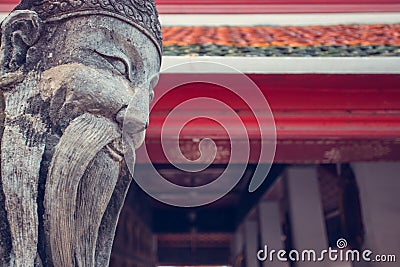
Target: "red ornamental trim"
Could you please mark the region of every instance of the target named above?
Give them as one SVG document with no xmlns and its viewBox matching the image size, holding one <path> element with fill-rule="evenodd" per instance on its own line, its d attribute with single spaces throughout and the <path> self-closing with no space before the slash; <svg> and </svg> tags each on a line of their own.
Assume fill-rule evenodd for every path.
<svg viewBox="0 0 400 267">
<path fill-rule="evenodd" d="M 268 101 L 274 115 L 277 133 L 277 146 L 275 163 L 303 163 L 395 160 L 400 162 L 400 79 L 400 75 L 387 75 L 377 74 L 373 75 L 357 74 L 348 75 L 340 74 L 254 74 L 249 76 L 258 86 Z M 155 105 L 151 115 L 146 144 L 150 157 L 154 163 L 168 163 L 162 151 L 160 135 L 162 128 L 167 141 L 173 138 L 168 136 L 170 129 L 181 126 L 178 113 L 168 126 L 163 125 L 167 114 L 181 102 L 201 96 L 214 98 L 224 102 L 238 112 L 248 132 L 251 145 L 250 163 L 257 163 L 260 149 L 260 134 L 256 121 L 240 98 L 228 94 L 226 90 L 212 85 L 202 83 L 187 85 L 169 93 Z M 212 138 L 217 144 L 218 152 L 214 163 L 228 163 L 230 154 L 229 138 L 222 127 L 210 120 L 195 120 L 182 130 L 180 137 L 180 146 L 183 154 L 189 158 L 196 159 L 198 155 L 198 141 L 205 137 Z M 186 75 L 184 74 L 163 74 L 158 86 L 162 87 L 165 81 L 176 79 L 175 75 Z M 205 107 L 190 106 L 194 111 Z M 229 122 L 229 118 L 224 118 L 219 121 Z M 191 113 L 189 109 L 182 113 Z M 230 79 L 228 75 L 223 79 Z M 216 110 L 215 114 L 222 114 Z M 235 127 L 241 125 L 230 125 Z"/>
<path fill-rule="evenodd" d="M 354 0 L 350 1 L 340 0 L 328 0 L 321 4 L 317 1 L 307 0 L 252 0 L 248 1 L 238 0 L 199 0 L 195 1 L 181 0 L 156 0 L 157 8 L 160 13 L 169 14 L 181 13 L 192 14 L 199 14 L 203 13 L 208 14 L 248 14 L 289 13 L 332 13 L 355 12 L 400 12 L 400 3 L 396 0 L 384 0 L 380 1 L 370 0 Z M 0 4 L 0 12 L 8 12 L 19 3 L 19 0 L 3 0 Z"/>
</svg>

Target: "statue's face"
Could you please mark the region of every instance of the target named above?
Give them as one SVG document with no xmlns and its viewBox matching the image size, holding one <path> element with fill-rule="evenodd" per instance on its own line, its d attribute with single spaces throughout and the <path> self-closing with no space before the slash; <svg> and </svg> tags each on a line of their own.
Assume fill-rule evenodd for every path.
<svg viewBox="0 0 400 267">
<path fill-rule="evenodd" d="M 132 147 L 137 148 L 143 141 L 148 118 L 149 102 L 158 77 L 160 62 L 158 50 L 147 35 L 127 23 L 112 17 L 101 15 L 88 15 L 51 22 L 42 22 L 34 11 L 18 10 L 11 13 L 1 25 L 0 58 L 0 85 L 2 105 L 1 146 L 7 148 L 1 156 L 2 177 L 7 179 L 5 194 L 6 210 L 15 210 L 15 202 L 22 207 L 23 215 L 33 223 L 21 227 L 19 216 L 8 215 L 11 236 L 19 237 L 12 240 L 12 252 L 17 266 L 34 266 L 36 251 L 30 249 L 38 243 L 38 206 L 44 214 L 43 230 L 46 249 L 50 251 L 48 261 L 53 266 L 103 266 L 109 257 L 115 225 L 130 178 L 122 168 L 129 164 L 123 157 L 127 149 L 122 147 L 123 133 L 128 120 Z M 33 188 L 39 189 L 44 199 L 39 198 Z M 21 202 L 21 193 L 25 198 Z"/>
<path fill-rule="evenodd" d="M 144 34 L 132 26 L 114 18 L 103 16 L 90 16 L 88 17 L 78 17 L 70 19 L 57 28 L 47 45 L 50 49 L 44 55 L 48 68 L 43 74 L 43 87 L 54 95 L 51 106 L 53 112 L 52 121 L 62 129 L 68 126 L 69 122 L 76 117 L 84 113 L 99 114 L 117 122 L 121 127 L 126 108 L 130 104 L 135 106 L 128 111 L 135 114 L 127 114 L 134 117 L 136 133 L 141 129 L 145 129 L 148 118 L 148 106 L 153 93 L 153 88 L 157 82 L 160 62 L 157 49 L 152 41 Z M 135 139 L 135 147 L 139 146 L 144 137 L 144 131 L 139 133 L 140 137 Z"/>
</svg>

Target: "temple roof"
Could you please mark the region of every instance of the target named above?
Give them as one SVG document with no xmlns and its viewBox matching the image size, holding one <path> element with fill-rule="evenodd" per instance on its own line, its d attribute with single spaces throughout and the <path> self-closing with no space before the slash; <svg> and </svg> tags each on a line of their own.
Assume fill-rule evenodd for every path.
<svg viewBox="0 0 400 267">
<path fill-rule="evenodd" d="M 354 24 L 350 25 L 314 26 L 219 26 L 215 27 L 193 26 L 169 26 L 163 28 L 164 43 L 164 56 L 170 56 L 270 56 L 274 57 L 287 56 L 337 56 L 341 57 L 394 56 L 400 56 L 400 24 Z"/>
</svg>

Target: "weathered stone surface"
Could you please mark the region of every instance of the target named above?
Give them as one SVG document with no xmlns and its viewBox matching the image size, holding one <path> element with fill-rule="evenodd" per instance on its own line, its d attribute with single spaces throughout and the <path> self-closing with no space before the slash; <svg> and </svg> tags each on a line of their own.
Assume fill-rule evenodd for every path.
<svg viewBox="0 0 400 267">
<path fill-rule="evenodd" d="M 32 9 L 14 11 L 2 23 L 1 32 L 0 109 L 1 170 L 0 189 L 0 266 L 108 266 L 116 225 L 131 178 L 126 166 L 122 141 L 122 125 L 127 108 L 135 98 L 134 105 L 147 105 L 159 70 L 161 49 L 160 45 L 161 39 L 157 17 L 153 1 L 143 1 L 143 6 L 127 0 L 123 3 L 146 20 L 139 23 L 138 18 L 93 1 L 49 1 L 40 1 L 56 5 L 60 13 L 55 10 L 49 12 L 38 9 L 38 1 L 23 1 L 17 9 Z M 147 122 L 146 108 L 134 108 L 144 114 L 134 114 L 138 129 L 145 129 Z M 144 131 L 132 138 L 134 147 L 138 147 L 143 140 Z"/>
</svg>

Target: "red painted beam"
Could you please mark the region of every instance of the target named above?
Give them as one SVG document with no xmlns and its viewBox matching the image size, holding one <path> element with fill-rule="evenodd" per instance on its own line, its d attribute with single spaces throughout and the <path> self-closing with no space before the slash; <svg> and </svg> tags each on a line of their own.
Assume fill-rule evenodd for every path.
<svg viewBox="0 0 400 267">
<path fill-rule="evenodd" d="M 239 0 L 198 0 L 194 1 L 180 0 L 156 0 L 160 13 L 183 13 L 192 14 L 199 13 L 230 14 L 257 13 L 261 14 L 276 13 L 326 13 L 349 12 L 393 12 L 400 11 L 400 3 L 396 0 L 383 0 L 378 2 L 374 0 L 327 0 L 323 1 L 311 0 L 251 0 L 247 1 Z"/>
<path fill-rule="evenodd" d="M 383 114 L 379 115 L 373 114 L 354 114 L 342 113 L 324 114 L 323 112 L 309 113 L 298 112 L 297 114 L 275 113 L 274 118 L 278 134 L 278 140 L 304 140 L 308 139 L 335 140 L 341 140 L 345 139 L 354 140 L 365 140 L 369 139 L 384 140 L 395 140 L 400 137 L 400 112 L 392 114 Z M 181 137 L 185 139 L 201 139 L 204 137 L 209 137 L 220 140 L 228 140 L 228 135 L 226 130 L 217 123 L 207 122 L 197 119 L 188 124 L 181 132 Z M 151 126 L 147 133 L 150 138 L 157 138 L 160 134 L 162 128 L 164 134 L 169 137 L 177 128 L 182 126 L 182 119 L 175 115 L 173 120 L 164 126 L 165 117 L 158 115 L 151 115 Z M 251 140 L 260 140 L 260 132 L 258 124 L 253 117 L 241 116 L 242 122 L 238 123 L 233 119 L 216 116 L 215 121 L 222 121 L 226 122 L 234 128 L 245 127 Z M 231 132 L 230 136 L 240 139 L 241 135 L 236 132 Z"/>
<path fill-rule="evenodd" d="M 322 1 L 318 0 L 245 0 L 247 1 L 241 0 L 194 0 L 190 1 L 186 0 L 156 0 L 156 4 L 167 4 L 165 5 L 178 4 L 195 5 L 199 4 L 216 5 L 224 4 L 228 5 L 243 4 L 249 5 L 260 4 L 318 4 L 324 3 L 325 4 L 376 4 L 377 2 L 376 0 L 326 0 Z M 1 3 L 4 4 L 18 4 L 21 0 L 2 0 Z M 398 3 L 398 0 L 382 0 L 378 3 L 383 4 L 393 4 Z"/>
<path fill-rule="evenodd" d="M 331 140 L 309 139 L 307 140 L 299 140 L 295 141 L 285 140 L 278 140 L 276 144 L 276 151 L 273 163 L 299 163 L 303 164 L 312 163 L 340 163 L 378 161 L 400 161 L 400 140 L 364 140 L 360 141 L 354 140 Z M 249 161 L 235 162 L 230 159 L 230 146 L 228 142 L 216 140 L 217 154 L 212 164 L 227 164 L 228 162 L 240 164 L 244 164 L 249 163 L 253 164 L 262 163 L 272 163 L 259 160 L 260 150 L 260 143 L 256 141 L 251 141 Z M 159 141 L 150 138 L 145 141 L 147 153 L 153 164 L 167 164 L 171 163 L 165 156 Z M 191 160 L 196 160 L 199 156 L 199 144 L 190 140 L 181 140 L 180 145 L 181 153 Z M 141 157 L 138 157 L 137 163 L 149 163 Z M 138 153 L 143 153 L 142 147 Z M 174 164 L 183 162 L 177 161 Z"/>
<path fill-rule="evenodd" d="M 290 13 L 324 13 L 369 12 L 400 12 L 400 3 L 396 0 L 384 0 L 379 2 L 371 0 L 353 0 L 349 1 L 341 0 L 327 0 L 323 1 L 309 0 L 252 0 L 248 1 L 238 0 L 199 0 L 195 1 L 179 0 L 156 0 L 157 6 L 160 13 L 169 14 L 199 14 L 203 13 L 208 14 L 253 14 Z M 17 0 L 3 0 L 0 4 L 0 12 L 9 12 L 21 1 Z"/>
<path fill-rule="evenodd" d="M 17 5 L 14 3 L 0 3 L 0 12 L 8 13 L 9 12 L 14 9 L 14 7 Z"/>
<path fill-rule="evenodd" d="M 325 111 L 378 111 L 400 110 L 400 75 L 393 74 L 271 74 L 247 74 L 263 94 L 274 112 L 285 111 L 292 111 L 296 112 L 300 110 Z M 221 87 L 205 83 L 190 83 L 173 90 L 156 103 L 151 103 L 156 106 L 155 112 L 168 111 L 182 101 L 202 96 L 214 97 L 232 105 L 239 109 L 244 109 L 246 106 L 240 98 Z M 242 75 L 228 74 L 181 74 L 162 74 L 158 85 L 155 91 L 159 95 L 178 84 L 190 81 L 219 81 L 225 85 L 227 80 L 233 85 L 240 85 L 243 81 Z"/>
<path fill-rule="evenodd" d="M 213 4 L 215 5 L 197 4 L 190 4 L 179 5 L 171 4 L 161 4 L 157 6 L 159 13 L 164 14 L 284 14 L 317 13 L 359 13 L 392 12 L 400 12 L 400 4 L 396 3 L 392 4 L 350 4 L 275 4 L 233 5 Z"/>
<path fill-rule="evenodd" d="M 258 85 L 260 90 L 268 101 L 273 113 L 277 134 L 277 148 L 275 162 L 335 162 L 391 160 L 400 160 L 400 75 L 347 75 L 337 74 L 333 75 L 313 74 L 257 74 L 248 76 Z M 208 97 L 216 99 L 231 107 L 240 117 L 240 122 L 230 118 L 222 108 L 213 107 L 212 113 L 215 117 L 208 119 L 195 119 L 185 126 L 180 133 L 180 146 L 183 154 L 189 158 L 195 159 L 199 156 L 198 141 L 206 137 L 213 139 L 217 143 L 218 151 L 215 163 L 228 163 L 230 154 L 229 136 L 241 139 L 247 138 L 238 131 L 229 133 L 215 121 L 223 121 L 238 130 L 243 124 L 247 131 L 251 145 L 251 153 L 250 162 L 257 163 L 261 144 L 259 127 L 253 113 L 240 97 L 223 88 L 211 84 L 201 83 L 191 83 L 171 90 L 163 97 L 153 104 L 150 121 L 150 126 L 147 132 L 146 146 L 154 163 L 167 163 L 160 144 L 161 129 L 167 142 L 171 142 L 177 129 L 182 127 L 182 117 L 204 110 L 210 111 L 210 107 L 195 103 L 175 114 L 168 124 L 164 125 L 165 119 L 169 112 L 184 101 L 201 97 Z M 187 74 L 163 74 L 155 93 L 160 95 L 170 88 Z M 188 80 L 210 80 L 209 74 L 193 75 Z M 219 75 L 220 79 L 235 81 L 235 74 Z M 263 106 L 257 103 L 252 108 L 262 110 Z"/>
</svg>

